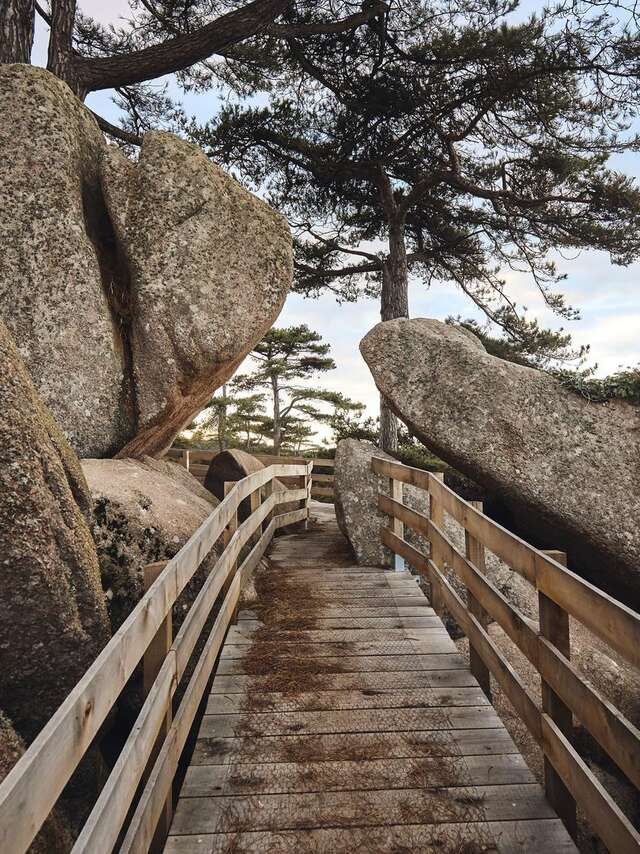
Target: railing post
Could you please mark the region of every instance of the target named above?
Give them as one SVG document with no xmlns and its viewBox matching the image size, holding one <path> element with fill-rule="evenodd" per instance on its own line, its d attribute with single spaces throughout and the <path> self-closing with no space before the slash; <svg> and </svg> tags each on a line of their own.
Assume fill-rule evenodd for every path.
<svg viewBox="0 0 640 854">
<path fill-rule="evenodd" d="M 491 702 L 491 695 L 490 672 L 473 645 L 469 641 L 470 665 L 470 670 L 477 680 L 481 688 Z M 465 553 L 468 560 L 477 568 L 480 573 L 485 574 L 486 569 L 485 562 L 485 550 L 481 542 L 474 537 L 465 529 Z M 470 590 L 467 588 L 467 599 L 469 612 L 486 628 L 490 622 L 487 614 Z M 469 501 L 471 505 L 482 513 L 483 510 L 483 501 Z"/>
<path fill-rule="evenodd" d="M 431 490 L 429 493 L 429 513 L 431 521 L 442 531 L 444 527 L 444 510 L 442 505 L 435 494 Z M 440 615 L 444 612 L 444 608 L 439 591 L 438 585 L 431 583 L 431 604 L 435 611 Z M 432 540 L 430 543 L 430 557 L 434 564 L 440 569 L 442 569 L 443 557 L 437 543 Z M 429 481 L 433 478 L 440 481 L 444 481 L 444 473 L 440 472 L 429 472 Z"/>
<path fill-rule="evenodd" d="M 259 488 L 250 494 L 250 511 L 251 515 L 258 511 L 262 501 L 261 488 Z M 251 537 L 250 542 L 251 544 L 255 544 L 260 537 L 260 531 L 258 528 Z"/>
<path fill-rule="evenodd" d="M 309 496 L 308 492 L 310 475 L 308 464 L 304 464 L 307 465 L 307 470 L 304 475 L 302 475 L 298 478 L 299 482 L 299 488 L 305 489 L 307 493 L 305 498 L 300 501 L 300 509 L 306 509 L 306 516 L 304 522 L 304 530 L 308 530 L 308 521 L 309 511 L 308 504 Z"/>
<path fill-rule="evenodd" d="M 567 612 L 542 592 L 538 592 L 539 604 L 539 623 L 541 636 L 554 645 L 565 658 L 570 659 L 570 635 L 569 618 Z M 544 763 L 545 789 L 547 798 L 565 825 L 571 836 L 575 839 L 577 835 L 576 802 L 558 773 L 545 754 Z M 571 710 L 542 678 L 542 709 L 553 721 L 570 743 L 573 741 L 573 719 Z M 565 552 L 548 549 L 545 553 L 563 566 L 567 566 L 567 557 Z"/>
<path fill-rule="evenodd" d="M 389 485 L 391 496 L 396 502 L 403 503 L 403 483 L 393 478 L 389 478 Z M 391 520 L 392 524 L 392 531 L 399 539 L 404 539 L 404 526 L 403 522 L 394 516 Z M 396 572 L 403 572 L 406 568 L 404 558 L 399 555 L 394 553 L 394 567 Z"/>
<path fill-rule="evenodd" d="M 143 656 L 143 692 L 145 697 L 148 695 L 164 662 L 173 642 L 172 619 L 172 613 L 171 608 Z M 173 815 L 173 801 L 171 788 L 158 822 L 149 850 L 150 854 L 160 854 L 164 849 L 166 839 L 169 833 Z M 148 762 L 148 769 L 152 768 L 159 750 L 170 730 L 172 719 L 172 708 L 170 700 L 167 708 L 165 718 L 159 732 L 157 740 Z M 167 561 L 161 561 L 144 566 L 143 575 L 144 590 L 147 591 L 166 567 Z"/>
<path fill-rule="evenodd" d="M 223 536 L 223 546 L 225 550 L 238 527 L 238 509 L 236 508 L 228 526 L 224 529 Z M 223 600 L 226 595 L 236 574 L 238 566 L 238 561 L 236 560 L 230 566 L 227 580 L 223 586 Z M 226 497 L 236 484 L 236 481 L 224 482 L 224 496 Z M 230 622 L 232 624 L 236 622 L 237 609 L 235 609 Z"/>
<path fill-rule="evenodd" d="M 263 502 L 267 500 L 273 493 L 273 488 L 274 486 L 272 477 L 261 489 L 261 501 Z M 273 515 L 271 512 L 266 515 L 262 525 L 262 532 L 264 533 L 269 525 L 271 521 Z"/>
<path fill-rule="evenodd" d="M 185 467 L 187 471 L 190 471 L 190 451 L 185 448 L 182 452 L 182 457 L 181 461 L 183 466 Z"/>
<path fill-rule="evenodd" d="M 308 529 L 309 525 L 312 482 L 312 477 L 314 465 L 313 460 L 307 465 L 307 471 L 305 478 L 306 498 L 304 504 L 306 508 L 306 517 L 304 525 L 306 531 Z"/>
</svg>

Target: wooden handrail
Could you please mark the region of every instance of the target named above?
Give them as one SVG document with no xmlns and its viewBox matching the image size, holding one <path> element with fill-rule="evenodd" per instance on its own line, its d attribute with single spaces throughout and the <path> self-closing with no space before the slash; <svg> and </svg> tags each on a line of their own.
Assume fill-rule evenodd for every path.
<svg viewBox="0 0 640 854">
<path fill-rule="evenodd" d="M 171 647 L 130 734 L 92 812 L 74 845 L 73 852 L 110 852 L 120 834 L 172 698 L 212 608 L 248 540 L 259 530 L 261 536 L 234 577 L 153 769 L 170 753 L 171 760 L 167 766 L 174 770 L 238 599 L 242 580 L 257 563 L 278 527 L 307 520 L 312 462 L 292 465 L 274 464 L 239 481 L 162 572 L 8 775 L 0 784 L 0 850 L 20 854 L 27 850 L 138 664 L 184 588 L 234 517 L 241 502 L 281 477 L 305 477 L 305 488 L 273 492 L 262 503 L 251 502 L 255 510 L 234 532 L 201 589 Z M 274 517 L 262 533 L 263 521 L 282 503 L 294 500 L 304 501 L 302 508 Z M 154 809 L 144 815 L 155 815 L 150 841 L 173 778 L 173 773 L 160 800 L 153 800 Z M 152 770 L 144 792 L 155 778 Z"/>
<path fill-rule="evenodd" d="M 640 731 L 590 684 L 569 659 L 568 617 L 569 613 L 636 667 L 640 667 L 640 615 L 570 571 L 551 555 L 537 549 L 505 529 L 456 494 L 434 474 L 376 457 L 372 458 L 372 471 L 390 480 L 390 494 L 378 493 L 378 509 L 390 518 L 389 526 L 381 529 L 381 541 L 423 575 L 431 586 L 433 607 L 448 610 L 469 639 L 470 647 L 501 687 L 544 753 L 547 796 L 571 831 L 575 831 L 575 802 L 586 812 L 596 832 L 613 852 L 640 851 L 640 835 L 570 744 L 571 714 L 575 715 L 631 782 L 640 788 Z M 445 534 L 442 511 L 450 514 L 479 546 L 493 552 L 537 589 L 540 597 L 540 627 L 514 607 L 467 554 L 462 554 Z M 542 710 L 518 674 L 493 641 L 478 614 L 484 613 L 494 620 L 541 675 L 543 695 Z M 428 494 L 432 517 L 403 504 L 401 483 L 421 488 Z M 458 576 L 467 589 L 469 605 L 465 604 L 442 571 L 445 565 Z M 404 527 L 421 534 L 431 547 L 429 556 L 404 539 Z"/>
</svg>

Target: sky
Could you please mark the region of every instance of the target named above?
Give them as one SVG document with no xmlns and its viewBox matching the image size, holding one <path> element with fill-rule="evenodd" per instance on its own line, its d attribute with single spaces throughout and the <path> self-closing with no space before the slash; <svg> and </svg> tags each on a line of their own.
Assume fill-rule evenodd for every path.
<svg viewBox="0 0 640 854">
<path fill-rule="evenodd" d="M 555 329 L 561 326 L 571 332 L 575 345 L 591 344 L 589 364 L 598 365 L 597 374 L 604 375 L 640 362 L 640 263 L 625 268 L 612 265 L 607 254 L 600 252 L 584 252 L 568 259 L 558 258 L 558 265 L 568 278 L 561 286 L 569 304 L 581 311 L 581 320 L 568 323 L 557 318 L 545 307 L 541 296 L 525 275 L 508 274 L 509 293 L 521 305 L 527 305 L 529 318 L 538 318 L 541 325 Z M 337 369 L 323 377 L 323 385 L 365 403 L 370 414 L 377 414 L 378 394 L 358 348 L 359 341 L 380 320 L 376 301 L 364 300 L 357 304 L 338 304 L 330 294 L 314 300 L 290 294 L 276 325 L 283 326 L 305 323 L 321 334 L 330 345 Z M 452 285 L 434 284 L 429 290 L 419 281 L 410 284 L 410 316 L 443 319 L 450 315 L 483 319 L 467 298 Z M 79 4 L 82 11 L 106 24 L 128 14 L 128 0 L 85 0 Z M 215 94 L 197 95 L 180 93 L 187 114 L 203 121 L 215 114 L 219 102 Z M 106 91 L 90 94 L 87 102 L 90 107 L 111 121 L 117 121 L 118 112 L 112 101 L 112 92 Z M 38 20 L 34 50 L 34 63 L 45 65 L 47 30 Z M 616 158 L 616 167 L 635 177 L 640 176 L 640 153 Z M 535 10 L 541 4 L 528 0 L 520 5 L 523 13 Z"/>
</svg>

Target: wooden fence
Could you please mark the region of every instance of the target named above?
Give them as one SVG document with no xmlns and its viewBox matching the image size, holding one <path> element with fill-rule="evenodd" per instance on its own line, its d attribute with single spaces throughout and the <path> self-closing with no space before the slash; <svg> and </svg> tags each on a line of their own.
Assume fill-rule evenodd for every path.
<svg viewBox="0 0 640 854">
<path fill-rule="evenodd" d="M 167 452 L 167 457 L 181 464 L 203 483 L 211 460 L 217 455 L 218 451 L 191 449 L 172 449 Z M 334 497 L 334 459 L 315 458 L 310 462 L 313 462 L 312 480 L 312 497 L 330 501 L 332 504 Z M 311 460 L 301 457 L 284 457 L 273 455 L 251 454 L 266 466 L 285 463 L 296 465 L 307 464 Z"/>
<path fill-rule="evenodd" d="M 448 611 L 469 639 L 471 666 L 481 686 L 490 695 L 490 675 L 494 677 L 544 753 L 546 795 L 571 832 L 575 834 L 576 804 L 585 812 L 589 822 L 611 852 L 628 854 L 640 852 L 640 835 L 572 746 L 573 715 L 635 786 L 640 788 L 640 733 L 586 678 L 570 661 L 570 615 L 640 670 L 640 616 L 564 567 L 561 553 L 539 551 L 483 515 L 480 502 L 466 503 L 442 482 L 441 476 L 374 457 L 372 471 L 389 478 L 389 494 L 378 494 L 378 508 L 390 517 L 390 527 L 382 527 L 381 540 L 425 577 L 431 589 L 431 600 L 436 612 Z M 531 621 L 515 608 L 484 574 L 484 549 L 496 555 L 538 590 L 539 624 Z M 494 642 L 486 628 L 490 619 L 495 621 L 540 674 L 542 685 L 540 704 L 531 696 L 519 675 Z M 402 501 L 403 483 L 424 489 L 429 501 L 429 516 L 409 508 Z M 450 514 L 464 529 L 466 544 L 464 555 L 444 533 L 444 513 Z M 430 555 L 424 554 L 404 538 L 404 525 L 429 541 Z M 468 596 L 465 603 L 443 572 L 444 565 L 463 582 Z"/>
<path fill-rule="evenodd" d="M 229 486 L 228 494 L 174 558 L 164 564 L 150 566 L 145 574 L 149 586 L 141 600 L 0 786 L 0 852 L 20 854 L 28 849 L 140 661 L 144 658 L 145 700 L 137 720 L 92 811 L 73 847 L 73 854 L 110 852 L 121 838 L 120 852 L 147 852 L 157 833 L 161 838 L 170 820 L 172 786 L 179 760 L 239 598 L 241 587 L 264 553 L 277 528 L 308 519 L 312 464 L 307 462 L 298 465 L 274 464 Z M 171 610 L 182 591 L 220 538 L 223 548 L 214 568 L 206 579 L 174 640 L 171 635 Z M 219 599 L 221 604 L 173 719 L 172 699 L 206 623 Z M 298 488 L 274 492 L 273 479 L 298 477 Z M 252 514 L 238 526 L 238 506 L 249 497 Z M 278 504 L 300 501 L 300 508 L 277 516 Z M 238 567 L 244 546 L 251 549 Z M 144 780 L 143 792 L 133 801 Z"/>
</svg>

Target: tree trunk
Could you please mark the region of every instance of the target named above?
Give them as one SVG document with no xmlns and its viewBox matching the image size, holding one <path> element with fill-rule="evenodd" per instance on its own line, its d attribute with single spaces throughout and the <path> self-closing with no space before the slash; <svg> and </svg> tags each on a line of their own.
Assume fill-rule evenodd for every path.
<svg viewBox="0 0 640 854">
<path fill-rule="evenodd" d="M 0 64 L 9 63 L 19 63 L 30 64 L 34 33 L 35 7 L 34 0 L 1 0 L 0 5 Z"/>
<path fill-rule="evenodd" d="M 221 407 L 218 418 L 218 438 L 219 450 L 222 451 L 226 449 L 227 444 L 226 440 L 227 418 L 227 406 L 225 402 Z M 224 400 L 227 396 L 227 387 L 225 383 L 222 388 L 222 394 Z"/>
<path fill-rule="evenodd" d="M 393 220 L 389 226 L 389 252 L 383 267 L 381 302 L 381 319 L 385 321 L 409 316 L 408 299 L 408 272 L 404 231 L 404 218 Z M 398 450 L 398 420 L 381 395 L 380 402 L 380 432 L 379 443 L 382 450 L 392 453 Z"/>
<path fill-rule="evenodd" d="M 271 380 L 272 384 L 273 400 L 273 448 L 275 456 L 280 456 L 281 435 L 282 433 L 281 427 L 279 389 L 277 376 L 272 376 Z"/>
<path fill-rule="evenodd" d="M 83 101 L 87 93 L 86 86 L 80 81 L 77 66 L 77 56 L 73 50 L 72 43 L 76 12 L 77 0 L 51 0 L 51 20 L 47 68 L 50 72 L 66 82 L 76 95 Z"/>
</svg>

